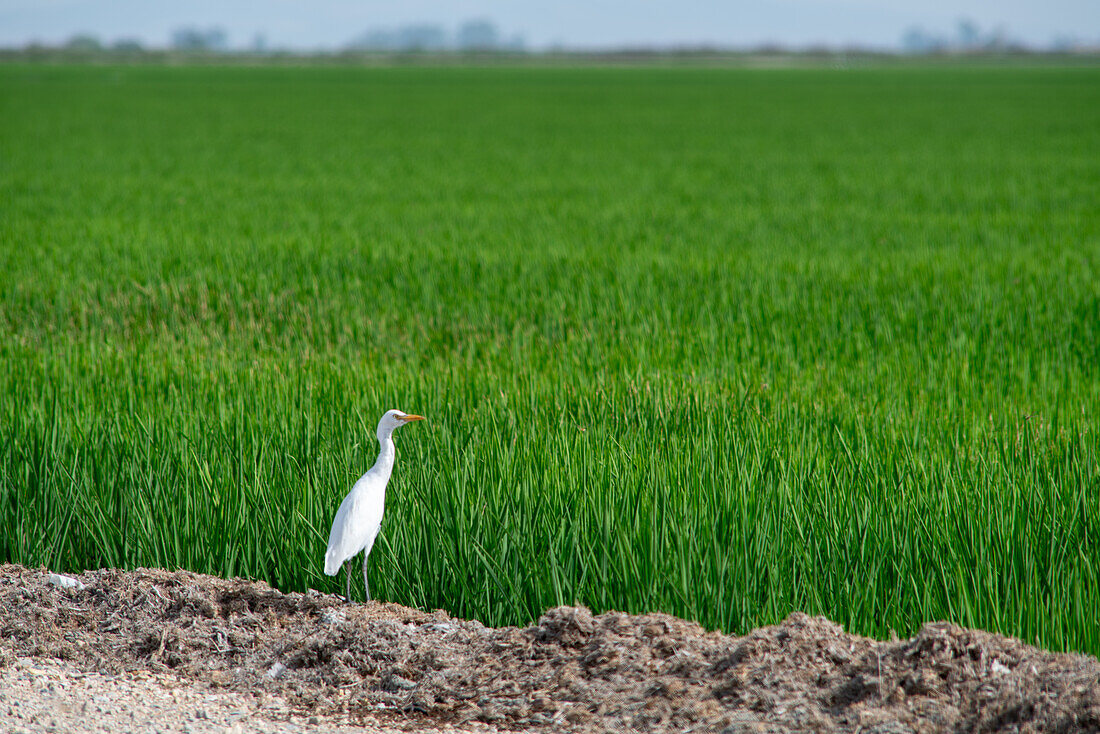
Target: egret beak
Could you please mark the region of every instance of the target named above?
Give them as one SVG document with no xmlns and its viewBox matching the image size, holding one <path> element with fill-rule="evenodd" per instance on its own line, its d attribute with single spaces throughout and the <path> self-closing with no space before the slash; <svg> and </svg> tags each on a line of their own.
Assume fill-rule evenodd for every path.
<svg viewBox="0 0 1100 734">
<path fill-rule="evenodd" d="M 418 421 L 426 420 L 424 416 L 413 414 L 407 414 L 409 415 L 402 416 L 402 420 L 407 422 Z"/>
</svg>

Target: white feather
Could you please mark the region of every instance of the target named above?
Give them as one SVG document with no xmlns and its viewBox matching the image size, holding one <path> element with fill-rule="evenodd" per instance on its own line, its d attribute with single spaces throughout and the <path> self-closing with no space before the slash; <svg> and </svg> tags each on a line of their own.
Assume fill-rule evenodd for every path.
<svg viewBox="0 0 1100 734">
<path fill-rule="evenodd" d="M 377 465 L 361 477 L 341 503 L 331 528 L 325 560 L 325 573 L 330 576 L 337 574 L 344 563 L 363 550 L 368 556 L 380 529 L 384 511 L 385 492 L 391 471 L 377 472 Z"/>
</svg>

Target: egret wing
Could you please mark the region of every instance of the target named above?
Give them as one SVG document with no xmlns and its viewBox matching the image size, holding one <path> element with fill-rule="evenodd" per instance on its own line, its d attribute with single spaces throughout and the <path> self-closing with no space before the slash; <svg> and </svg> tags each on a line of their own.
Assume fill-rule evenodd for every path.
<svg viewBox="0 0 1100 734">
<path fill-rule="evenodd" d="M 366 548 L 368 552 L 380 528 L 384 507 L 385 484 L 368 472 L 356 484 L 344 499 L 336 515 L 331 530 L 325 560 L 325 574 L 334 576 L 346 561 Z"/>
</svg>

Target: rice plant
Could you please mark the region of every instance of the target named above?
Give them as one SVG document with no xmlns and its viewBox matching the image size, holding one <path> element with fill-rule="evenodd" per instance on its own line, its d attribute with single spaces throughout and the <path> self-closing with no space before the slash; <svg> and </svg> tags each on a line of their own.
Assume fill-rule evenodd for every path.
<svg viewBox="0 0 1100 734">
<path fill-rule="evenodd" d="M 0 559 L 68 571 L 104 566 L 158 566 L 264 579 L 284 590 L 343 590 L 321 572 L 328 526 L 343 494 L 376 457 L 376 419 L 391 406 L 428 415 L 428 422 L 398 436 L 399 459 L 370 573 L 375 597 L 503 624 L 525 624 L 555 603 L 678 614 L 733 633 L 778 620 L 795 609 L 825 615 L 864 635 L 906 634 L 937 618 L 1007 633 L 1053 648 L 1100 653 L 1100 206 L 1100 72 L 1091 68 L 907 68 L 851 70 L 69 67 L 3 65 L 0 78 Z"/>
</svg>

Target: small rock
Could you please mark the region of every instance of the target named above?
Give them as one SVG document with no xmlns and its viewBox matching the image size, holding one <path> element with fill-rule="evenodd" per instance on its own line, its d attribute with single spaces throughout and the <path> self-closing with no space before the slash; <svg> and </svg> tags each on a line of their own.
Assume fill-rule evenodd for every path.
<svg viewBox="0 0 1100 734">
<path fill-rule="evenodd" d="M 384 690 L 394 691 L 411 690 L 417 687 L 417 683 L 401 676 L 395 674 L 391 674 L 384 680 L 383 687 Z"/>
<path fill-rule="evenodd" d="M 50 584 L 66 589 L 74 589 L 78 591 L 84 589 L 85 585 L 77 579 L 67 576 L 59 574 L 50 574 L 48 580 Z"/>
<path fill-rule="evenodd" d="M 269 679 L 274 680 L 278 678 L 287 670 L 287 666 L 281 662 L 277 661 L 267 670 L 266 675 Z"/>
</svg>

